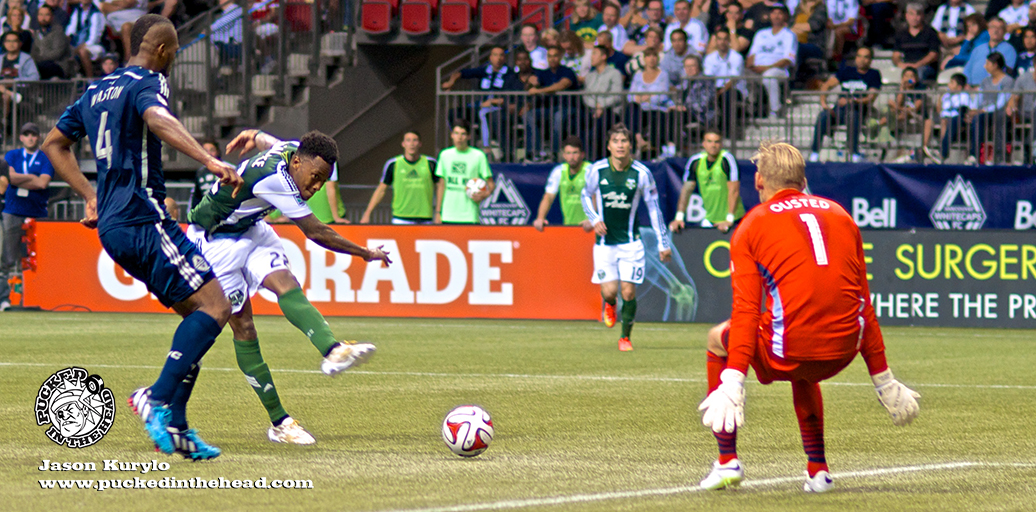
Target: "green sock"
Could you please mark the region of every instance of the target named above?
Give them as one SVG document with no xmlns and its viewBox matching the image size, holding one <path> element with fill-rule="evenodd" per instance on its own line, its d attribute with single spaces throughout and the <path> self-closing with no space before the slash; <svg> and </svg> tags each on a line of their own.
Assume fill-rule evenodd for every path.
<svg viewBox="0 0 1036 512">
<path fill-rule="evenodd" d="M 637 306 L 637 302 L 635 298 L 630 300 L 624 300 L 621 309 L 622 333 L 622 337 L 627 338 L 629 337 L 633 327 Z"/>
<path fill-rule="evenodd" d="M 322 355 L 326 356 L 338 341 L 334 336 L 323 316 L 306 298 L 301 288 L 295 288 L 280 296 L 278 302 L 285 317 L 296 327 L 305 334 Z"/>
<path fill-rule="evenodd" d="M 258 340 L 243 341 L 235 339 L 234 344 L 238 365 L 245 375 L 246 379 L 253 388 L 267 411 L 273 424 L 288 415 L 281 404 L 268 366 L 262 358 Z"/>
</svg>

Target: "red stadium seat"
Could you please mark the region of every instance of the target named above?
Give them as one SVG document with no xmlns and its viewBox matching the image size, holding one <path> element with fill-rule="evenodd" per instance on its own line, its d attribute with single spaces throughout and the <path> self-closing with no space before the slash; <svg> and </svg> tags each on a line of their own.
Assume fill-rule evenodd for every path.
<svg viewBox="0 0 1036 512">
<path fill-rule="evenodd" d="M 472 29 L 471 24 L 473 11 L 470 3 L 466 0 L 447 0 L 440 7 L 440 28 L 442 32 L 451 35 L 458 35 L 470 33 Z"/>
<path fill-rule="evenodd" d="M 512 5 L 506 0 L 489 0 L 483 4 L 481 11 L 481 31 L 491 34 L 498 34 L 504 31 L 512 22 Z"/>
<path fill-rule="evenodd" d="M 364 0 L 361 6 L 361 26 L 364 31 L 370 34 L 384 34 L 390 31 L 393 6 L 388 0 Z"/>
<path fill-rule="evenodd" d="M 554 4 L 553 0 L 523 0 L 520 7 L 520 18 L 526 23 L 534 24 L 538 30 L 542 30 L 548 18 L 553 20 Z"/>
<path fill-rule="evenodd" d="M 412 35 L 423 35 L 431 32 L 431 23 L 433 6 L 428 2 L 424 0 L 404 0 L 400 8 L 400 27 L 403 32 Z"/>
</svg>

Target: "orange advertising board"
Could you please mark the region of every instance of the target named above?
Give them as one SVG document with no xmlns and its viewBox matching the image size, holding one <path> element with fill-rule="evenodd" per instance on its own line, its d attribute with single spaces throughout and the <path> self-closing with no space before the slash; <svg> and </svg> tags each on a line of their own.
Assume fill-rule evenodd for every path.
<svg viewBox="0 0 1036 512">
<path fill-rule="evenodd" d="M 326 316 L 343 316 L 571 319 L 597 319 L 600 315 L 599 288 L 591 284 L 593 235 L 575 227 L 551 227 L 540 233 L 529 227 L 439 226 L 333 226 L 338 233 L 361 245 L 386 247 L 394 262 L 388 267 L 325 250 L 307 239 L 295 225 L 275 225 L 294 273 L 310 301 Z M 25 304 L 50 309 L 69 309 L 77 307 L 106 312 L 167 312 L 142 284 L 126 274 L 104 253 L 96 233 L 76 223 L 42 222 L 37 225 L 38 271 L 25 274 Z M 256 314 L 280 314 L 275 297 L 265 289 L 251 299 Z"/>
</svg>

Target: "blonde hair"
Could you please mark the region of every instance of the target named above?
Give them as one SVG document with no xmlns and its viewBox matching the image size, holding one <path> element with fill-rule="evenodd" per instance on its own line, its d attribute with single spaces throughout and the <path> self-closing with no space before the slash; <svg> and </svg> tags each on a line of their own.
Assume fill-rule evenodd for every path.
<svg viewBox="0 0 1036 512">
<path fill-rule="evenodd" d="M 805 163 L 800 151 L 790 144 L 773 141 L 763 141 L 757 153 L 750 160 L 757 165 L 757 172 L 767 187 L 776 190 L 787 188 L 795 188 L 801 190 L 805 185 Z"/>
<path fill-rule="evenodd" d="M 590 2 L 590 0 L 574 0 L 573 5 L 578 6 L 587 5 L 589 9 L 586 18 L 580 18 L 574 8 L 570 17 L 570 23 L 573 24 L 588 20 L 591 20 L 596 17 L 598 13 L 594 7 Z"/>
</svg>

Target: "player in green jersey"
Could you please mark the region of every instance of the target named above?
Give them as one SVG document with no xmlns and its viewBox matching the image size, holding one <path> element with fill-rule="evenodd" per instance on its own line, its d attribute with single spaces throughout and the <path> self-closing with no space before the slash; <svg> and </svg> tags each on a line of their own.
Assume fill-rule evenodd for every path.
<svg viewBox="0 0 1036 512">
<path fill-rule="evenodd" d="M 199 248 L 211 266 L 231 303 L 232 314 L 230 320 L 238 364 L 268 412 L 272 425 L 268 432 L 270 441 L 310 445 L 316 440 L 287 414 L 280 402 L 270 371 L 261 354 L 253 318 L 250 298 L 261 286 L 274 293 L 285 317 L 308 337 L 324 358 L 320 368 L 326 375 L 334 375 L 364 362 L 373 354 L 375 347 L 368 343 L 339 342 L 318 310 L 309 302 L 288 266 L 288 259 L 278 236 L 263 219 L 275 207 L 293 221 L 310 240 L 331 251 L 357 256 L 367 261 L 391 262 L 383 249 L 362 247 L 344 238 L 313 215 L 306 202 L 326 182 L 337 159 L 338 149 L 333 139 L 318 132 L 310 132 L 297 141 L 282 141 L 256 130 L 245 130 L 228 145 L 227 153 L 239 148 L 243 154 L 258 148 L 260 153 L 242 163 L 238 169 L 245 184 L 235 197 L 228 185 L 210 190 L 190 212 L 188 236 Z"/>
<path fill-rule="evenodd" d="M 435 171 L 437 176 L 444 178 L 437 183 L 436 192 L 436 207 L 434 217 L 434 223 L 480 224 L 480 203 L 491 195 L 495 186 L 486 155 L 481 150 L 469 146 L 470 134 L 470 123 L 463 119 L 457 119 L 450 134 L 454 146 L 443 150 L 439 156 Z M 474 179 L 483 179 L 486 184 L 482 191 L 469 197 L 466 190 L 468 181 Z"/>
<path fill-rule="evenodd" d="M 550 175 L 538 210 L 537 217 L 532 225 L 541 232 L 548 223 L 545 218 L 550 210 L 556 196 L 560 195 L 560 202 L 565 226 L 580 225 L 586 232 L 593 229 L 583 210 L 581 200 L 581 194 L 585 184 L 585 174 L 591 163 L 584 161 L 585 154 L 583 148 L 582 140 L 576 136 L 571 136 L 564 141 L 562 147 L 562 155 L 565 163 L 555 166 Z"/>
<path fill-rule="evenodd" d="M 719 231 L 726 233 L 746 213 L 740 197 L 740 179 L 738 166 L 733 155 L 722 149 L 722 137 L 718 131 L 708 130 L 704 135 L 702 144 L 704 151 L 690 158 L 687 164 L 675 218 L 670 224 L 671 231 L 678 234 L 685 226 L 685 216 L 690 197 L 696 185 L 702 197 L 706 214 L 701 226 L 706 228 L 715 226 Z"/>
<path fill-rule="evenodd" d="M 586 184 L 582 194 L 583 208 L 597 235 L 593 253 L 595 267 L 592 282 L 601 285 L 601 293 L 605 302 L 605 323 L 610 327 L 615 324 L 615 311 L 617 296 L 621 288 L 623 303 L 621 312 L 622 322 L 622 335 L 618 344 L 620 351 L 632 351 L 630 336 L 636 313 L 636 285 L 644 281 L 646 270 L 645 250 L 637 224 L 637 208 L 642 198 L 657 237 L 660 260 L 664 263 L 669 261 L 672 253 L 669 235 L 658 202 L 658 191 L 651 172 L 644 164 L 632 158 L 631 133 L 622 123 L 616 123 L 608 133 L 608 149 L 610 157 L 593 163 L 586 174 Z"/>
<path fill-rule="evenodd" d="M 409 131 L 404 134 L 402 145 L 404 152 L 386 161 L 383 170 L 381 181 L 371 197 L 369 204 L 360 221 L 361 224 L 368 224 L 373 210 L 382 201 L 390 185 L 393 189 L 392 224 L 427 224 L 432 222 L 435 187 L 441 178 L 435 174 L 437 159 L 420 154 L 421 144 L 420 134 L 415 131 Z"/>
</svg>

